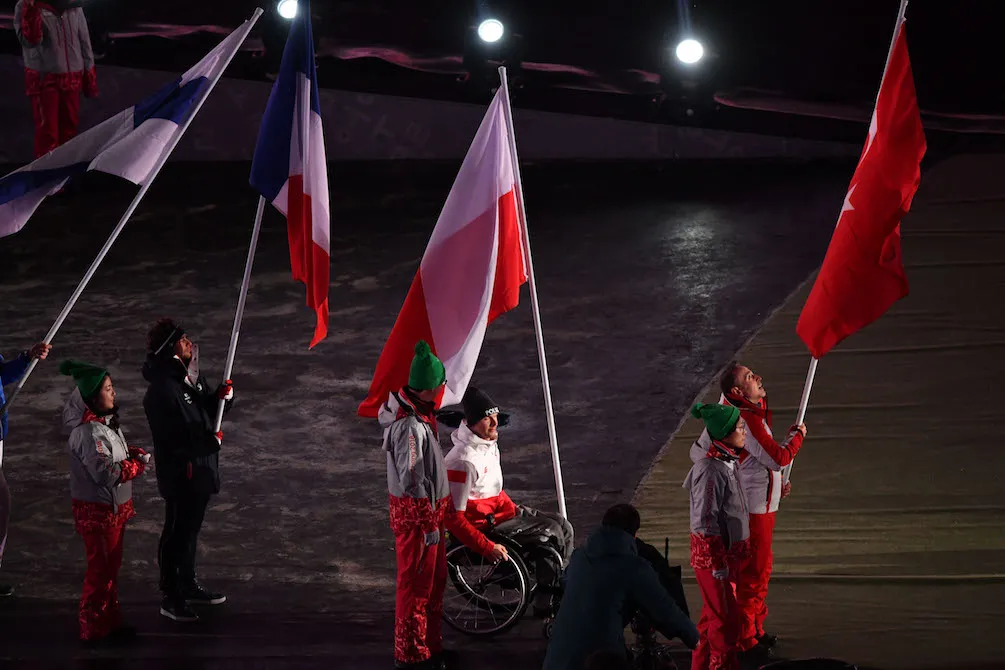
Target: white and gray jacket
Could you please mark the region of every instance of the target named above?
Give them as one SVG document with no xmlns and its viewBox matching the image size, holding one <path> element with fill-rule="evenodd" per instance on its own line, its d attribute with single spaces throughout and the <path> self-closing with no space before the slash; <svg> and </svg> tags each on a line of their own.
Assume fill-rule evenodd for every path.
<svg viewBox="0 0 1005 670">
<path fill-rule="evenodd" d="M 64 434 L 69 434 L 70 478 L 70 493 L 73 500 L 101 503 L 111 506 L 114 511 L 131 499 L 132 481 L 122 481 L 122 463 L 129 458 L 127 442 L 120 428 L 114 430 L 100 421 L 90 421 L 82 424 L 87 408 L 76 387 L 64 404 L 62 414 Z"/>
<path fill-rule="evenodd" d="M 418 417 L 413 406 L 398 393 L 391 393 L 378 412 L 378 420 L 383 432 L 383 447 L 386 454 L 388 490 L 390 495 L 399 498 L 427 499 L 434 509 L 439 501 L 450 496 L 447 470 L 437 436 L 431 425 Z"/>
<path fill-rule="evenodd" d="M 738 473 L 738 460 L 723 460 L 707 456 L 707 448 L 705 455 L 693 465 L 682 486 L 690 493 L 690 529 L 692 534 L 708 537 L 718 537 L 722 539 L 723 549 L 728 552 L 732 546 L 749 539 L 749 518 L 746 500 Z"/>
<path fill-rule="evenodd" d="M 43 2 L 36 2 L 36 10 L 41 18 L 42 28 L 41 41 L 33 42 L 25 32 L 23 19 L 27 9 L 25 0 L 19 0 L 15 6 L 14 26 L 17 37 L 21 45 L 25 68 L 44 74 L 61 74 L 87 71 L 94 67 L 94 60 L 89 33 L 83 9 L 79 7 L 69 7 L 60 13 Z"/>
</svg>

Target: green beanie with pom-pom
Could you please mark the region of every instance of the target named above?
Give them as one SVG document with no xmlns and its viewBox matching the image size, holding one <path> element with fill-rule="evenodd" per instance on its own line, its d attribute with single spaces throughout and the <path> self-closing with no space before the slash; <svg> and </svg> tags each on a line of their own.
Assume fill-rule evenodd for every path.
<svg viewBox="0 0 1005 670">
<path fill-rule="evenodd" d="M 729 435 L 734 431 L 740 416 L 740 412 L 738 408 L 732 406 L 715 403 L 698 403 L 691 408 L 691 415 L 703 421 L 710 437 L 714 440 L 721 440 Z"/>
<path fill-rule="evenodd" d="M 59 367 L 59 372 L 64 375 L 73 377 L 83 399 L 87 400 L 94 396 L 99 390 L 104 379 L 108 374 L 107 369 L 83 362 L 68 359 L 63 361 Z"/>
<path fill-rule="evenodd" d="M 414 349 L 415 354 L 411 363 L 408 386 L 417 391 L 434 390 L 446 381 L 445 368 L 442 362 L 433 354 L 429 345 L 423 340 L 419 340 Z"/>
</svg>

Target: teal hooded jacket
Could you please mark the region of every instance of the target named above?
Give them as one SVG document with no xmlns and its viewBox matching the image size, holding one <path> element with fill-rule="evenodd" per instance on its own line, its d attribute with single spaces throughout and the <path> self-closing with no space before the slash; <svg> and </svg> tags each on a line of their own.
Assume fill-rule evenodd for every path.
<svg viewBox="0 0 1005 670">
<path fill-rule="evenodd" d="M 624 611 L 628 602 L 636 604 L 650 619 L 658 631 L 668 638 L 680 637 L 691 649 L 697 645 L 699 636 L 695 625 L 680 609 L 660 582 L 653 567 L 638 554 L 634 537 L 619 528 L 602 526 L 589 537 L 585 545 L 574 552 L 564 576 L 564 590 L 545 659 L 544 670 L 582 670 L 589 655 L 597 651 L 625 652 L 624 627 Z"/>
</svg>

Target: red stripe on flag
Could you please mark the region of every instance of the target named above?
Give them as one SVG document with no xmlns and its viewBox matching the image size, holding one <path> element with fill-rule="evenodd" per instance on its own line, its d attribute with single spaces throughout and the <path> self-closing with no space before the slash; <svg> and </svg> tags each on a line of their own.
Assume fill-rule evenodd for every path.
<svg viewBox="0 0 1005 670">
<path fill-rule="evenodd" d="M 326 336 L 329 316 L 328 293 L 330 274 L 330 255 L 313 241 L 313 215 L 311 197 L 303 192 L 303 175 L 290 176 L 288 185 L 287 214 L 291 267 L 293 279 L 306 285 L 306 305 L 315 311 L 317 320 L 313 337 L 310 344 L 311 349 Z"/>
<path fill-rule="evenodd" d="M 497 260 L 493 293 L 488 319 L 488 323 L 492 323 L 499 315 L 516 307 L 519 302 L 520 287 L 527 281 L 527 275 L 523 260 L 523 235 L 518 215 L 515 188 L 500 197 L 498 201 L 499 223 L 499 236 Z"/>
<path fill-rule="evenodd" d="M 373 418 L 377 416 L 379 408 L 390 392 L 398 390 L 407 383 L 415 345 L 421 339 L 429 343 L 434 353 L 436 352 L 427 315 L 424 291 L 421 279 L 421 273 L 417 272 L 400 312 L 380 356 L 367 397 L 359 406 L 358 411 L 359 416 Z"/>
<path fill-rule="evenodd" d="M 455 483 L 465 483 L 467 479 L 467 475 L 466 471 L 448 470 L 448 481 Z"/>
</svg>

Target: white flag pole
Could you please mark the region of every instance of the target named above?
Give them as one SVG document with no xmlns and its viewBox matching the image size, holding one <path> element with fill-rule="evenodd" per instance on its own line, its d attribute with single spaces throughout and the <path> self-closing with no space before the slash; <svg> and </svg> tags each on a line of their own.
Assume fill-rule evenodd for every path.
<svg viewBox="0 0 1005 670">
<path fill-rule="evenodd" d="M 167 148 L 154 164 L 149 177 L 141 187 L 120 220 L 103 246 L 43 340 L 49 345 L 82 293 L 143 198 L 158 175 L 161 169 L 212 91 L 236 53 L 238 48 L 244 41 L 263 12 L 262 8 L 257 8 L 248 22 L 240 41 L 233 51 L 227 57 L 226 64 L 210 82 L 206 93 L 197 104 L 180 129 L 169 142 Z M 7 411 L 25 384 L 38 362 L 37 358 L 32 360 L 28 367 L 0 410 L 0 416 Z"/>
<path fill-rule="evenodd" d="M 255 218 L 252 235 L 238 302 L 228 351 L 223 374 L 224 383 L 230 380 L 235 359 L 237 346 L 249 287 L 253 264 L 266 202 L 265 198 L 260 196 Z M 214 432 L 219 434 L 221 430 L 226 400 L 220 399 L 217 410 L 214 426 Z"/>
<path fill-rule="evenodd" d="M 520 217 L 522 226 L 532 308 L 544 395 L 546 416 L 550 442 L 559 512 L 563 518 L 568 518 L 553 407 L 543 336 L 534 269 L 533 266 L 519 163 L 516 145 L 515 132 L 509 95 L 507 76 L 505 67 L 499 67 L 499 72 L 505 104 L 504 109 L 510 143 L 510 151 L 516 182 Z"/>
<path fill-rule="evenodd" d="M 883 73 L 880 86 L 874 107 L 873 119 L 875 119 L 875 109 L 878 104 L 879 98 L 892 55 L 901 24 L 905 19 L 908 0 L 902 0 L 900 6 Z M 811 390 L 818 362 L 817 358 L 812 358 L 807 374 L 796 420 L 797 425 L 804 422 Z M 782 469 L 783 482 L 788 484 L 794 462 Z"/>
</svg>

